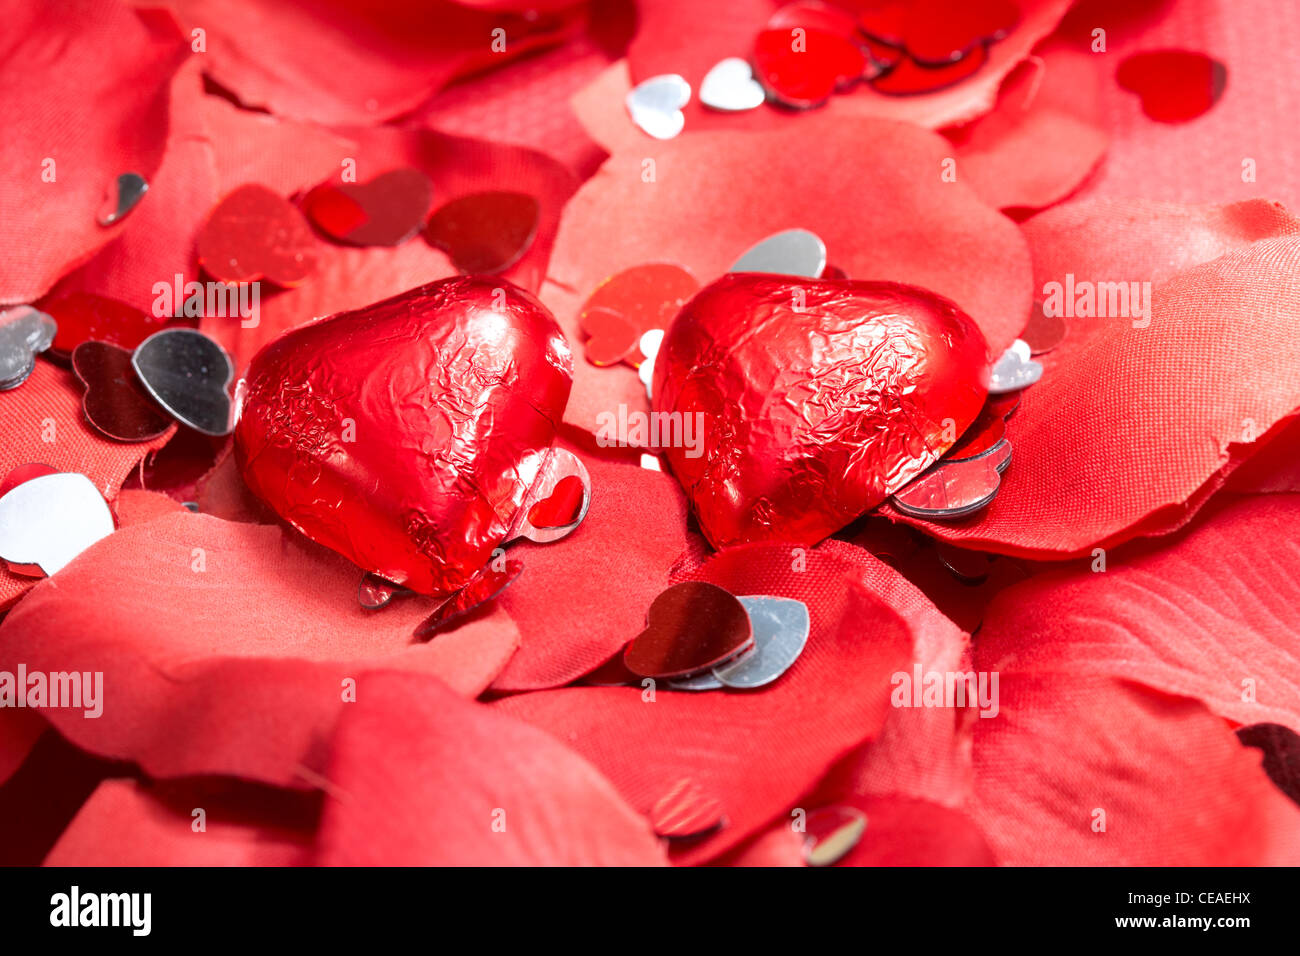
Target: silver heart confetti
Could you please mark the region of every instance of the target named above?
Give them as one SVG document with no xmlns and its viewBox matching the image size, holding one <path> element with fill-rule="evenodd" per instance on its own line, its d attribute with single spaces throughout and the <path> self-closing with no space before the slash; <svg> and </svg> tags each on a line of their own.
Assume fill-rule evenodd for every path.
<svg viewBox="0 0 1300 956">
<path fill-rule="evenodd" d="M 993 366 L 989 388 L 989 394 L 1001 394 L 1019 390 L 1034 384 L 1040 380 L 1043 373 L 1043 366 L 1039 362 L 1032 360 L 1030 346 L 1024 340 L 1018 339 L 1006 351 Z"/>
<path fill-rule="evenodd" d="M 233 362 L 223 348 L 208 336 L 189 328 L 170 328 L 155 333 L 139 344 L 132 357 L 132 364 L 141 382 L 152 397 L 178 421 L 202 433 L 217 436 L 229 434 L 233 427 L 228 389 L 234 374 Z"/>
<path fill-rule="evenodd" d="M 84 475 L 76 473 L 56 473 L 33 478 L 16 486 L 0 498 L 0 557 L 15 564 L 39 566 L 46 575 L 54 575 L 90 546 L 111 534 L 115 529 L 112 513 L 96 486 Z"/>
<path fill-rule="evenodd" d="M 827 258 L 826 245 L 820 237 L 808 230 L 796 228 L 775 233 L 751 247 L 730 267 L 729 272 L 756 272 L 812 278 L 819 278 L 826 266 Z"/>
<path fill-rule="evenodd" d="M 101 226 L 109 226 L 123 219 L 139 202 L 148 190 L 148 183 L 140 174 L 132 172 L 120 174 L 96 219 Z"/>
<path fill-rule="evenodd" d="M 996 495 L 1000 486 L 1000 477 L 1009 465 L 1012 451 L 1010 443 L 1004 438 L 983 454 L 956 462 L 940 463 L 896 493 L 891 500 L 895 508 L 909 516 L 931 519 L 951 519 L 969 515 L 988 505 Z"/>
<path fill-rule="evenodd" d="M 683 77 L 677 74 L 664 74 L 649 78 L 627 92 L 625 103 L 634 122 L 645 132 L 656 139 L 667 140 L 675 137 L 684 129 L 685 117 L 681 111 L 689 102 L 692 88 Z"/>
<path fill-rule="evenodd" d="M 750 64 L 740 57 L 729 57 L 716 64 L 705 76 L 700 86 L 699 97 L 702 104 L 716 110 L 730 112 L 748 111 L 760 106 L 765 102 L 766 96 L 764 89 L 754 78 Z"/>
<path fill-rule="evenodd" d="M 52 343 L 58 327 L 50 316 L 27 305 L 18 305 L 0 311 L 0 390 L 12 389 L 22 384 L 35 368 L 35 355 L 48 349 Z"/>
<path fill-rule="evenodd" d="M 511 541 L 521 537 L 539 543 L 549 543 L 563 538 L 579 527 L 585 518 L 591 503 L 591 479 L 581 459 L 565 448 L 547 448 L 543 454 L 539 465 L 526 463 L 520 467 L 519 472 L 526 480 L 530 472 L 536 472 L 523 501 L 516 513 L 513 524 L 505 540 Z M 579 478 L 583 487 L 583 497 L 580 509 L 574 521 L 564 526 L 550 527 L 537 527 L 533 525 L 530 516 L 533 508 L 552 494 L 562 480 L 571 477 Z"/>
<path fill-rule="evenodd" d="M 802 601 L 774 596 L 738 596 L 750 617 L 754 635 L 754 650 L 733 662 L 714 667 L 711 673 L 725 686 L 740 689 L 752 689 L 771 683 L 784 674 L 803 652 L 810 634 L 810 619 L 807 607 Z"/>
</svg>

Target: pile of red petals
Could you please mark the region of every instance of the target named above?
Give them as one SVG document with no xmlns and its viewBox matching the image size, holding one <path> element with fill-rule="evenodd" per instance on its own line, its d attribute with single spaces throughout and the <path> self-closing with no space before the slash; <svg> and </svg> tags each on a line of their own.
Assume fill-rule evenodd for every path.
<svg viewBox="0 0 1300 956">
<path fill-rule="evenodd" d="M 1300 81 L 1287 72 L 1300 11 L 1275 0 L 1194 0 L 1154 6 L 1111 0 L 796 0 L 263 4 L 249 0 L 76 0 L 60 6 L 16 0 L 6 18 L 0 240 L 0 807 L 0 864 L 1300 865 L 1300 792 L 1282 768 L 1300 733 L 1300 158 L 1283 118 L 1300 114 Z M 681 690 L 624 666 L 657 598 L 680 594 L 769 595 L 807 608 L 807 643 L 778 677 L 754 689 Z M 132 358 L 152 334 L 181 328 L 229 355 L 231 402 L 264 402 L 235 439 L 189 428 L 134 377 Z M 420 327 L 425 372 L 404 374 L 387 337 L 403 335 L 408 289 L 472 289 L 479 332 L 508 284 L 513 347 L 435 387 L 433 342 L 456 355 L 464 325 Z M 936 465 L 990 452 L 1001 454 L 992 500 L 954 519 L 894 506 L 889 497 Z M 579 459 L 587 472 L 540 500 L 511 458 L 471 471 L 455 458 L 487 432 Z M 68 523 L 13 504 L 72 485 L 100 530 L 42 567 L 14 544 Z M 747 249 L 792 229 L 821 241 L 813 272 L 756 279 L 727 275 Z M 675 137 L 647 137 L 625 107 L 629 90 L 669 73 L 691 86 Z M 700 103 L 703 78 L 727 57 L 749 63 L 762 100 L 733 113 Z M 1042 371 L 1035 383 L 986 401 L 991 369 L 1019 343 Z M 673 411 L 704 416 L 698 454 L 690 439 L 619 429 Z M 74 671 L 85 678 L 79 706 L 58 706 L 30 678 Z M 503 391 L 491 414 L 532 417 L 526 430 L 460 402 L 478 375 Z M 478 538 L 448 542 L 425 512 L 457 519 L 471 501 Z M 542 530 L 578 524 L 566 537 L 507 540 L 517 508 Z M 340 451 L 324 422 L 349 414 L 363 451 Z M 357 406 L 320 397 L 330 379 L 357 384 Z M 410 505 L 430 472 L 441 482 L 437 506 Z M 499 544 L 511 560 L 457 588 Z M 511 391 L 521 368 L 545 400 Z M 234 382 L 277 363 L 250 395 Z M 281 338 L 342 311 L 352 320 Z"/>
</svg>

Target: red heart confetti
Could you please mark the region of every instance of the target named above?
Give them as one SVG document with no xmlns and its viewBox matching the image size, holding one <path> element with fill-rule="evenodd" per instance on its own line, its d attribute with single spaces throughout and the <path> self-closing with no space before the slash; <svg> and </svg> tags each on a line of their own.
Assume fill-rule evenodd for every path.
<svg viewBox="0 0 1300 956">
<path fill-rule="evenodd" d="M 267 187 L 254 183 L 247 183 L 235 189 L 215 206 L 199 231 L 197 242 L 200 264 L 208 274 L 219 281 L 235 283 L 251 282 L 264 278 L 278 285 L 290 287 L 303 282 L 315 268 L 317 260 L 316 241 L 308 224 L 297 208 Z"/>
<path fill-rule="evenodd" d="M 862 78 L 870 64 L 860 44 L 853 18 L 847 12 L 810 0 L 801 0 L 778 9 L 756 39 L 754 57 L 756 77 L 779 103 L 798 108 L 810 108 L 824 103 L 834 92 L 848 88 Z"/>
<path fill-rule="evenodd" d="M 585 308 L 580 318 L 581 329 L 587 338 L 584 344 L 584 355 L 591 364 L 602 367 L 614 365 L 638 353 L 639 331 L 629 320 L 619 313 L 606 308 Z"/>
<path fill-rule="evenodd" d="M 474 575 L 466 585 L 447 599 L 416 628 L 415 636 L 420 639 L 430 638 L 471 612 L 493 600 L 524 571 L 523 561 L 516 559 L 498 560 L 494 558 L 491 562 Z"/>
<path fill-rule="evenodd" d="M 83 400 L 83 409 L 86 421 L 107 437 L 124 442 L 147 441 L 163 434 L 173 423 L 171 416 L 158 406 L 140 382 L 132 365 L 132 352 L 107 342 L 87 341 L 77 346 L 71 357 L 72 370 L 86 390 Z"/>
<path fill-rule="evenodd" d="M 1034 301 L 1029 320 L 1019 337 L 1029 346 L 1031 355 L 1035 356 L 1049 352 L 1056 348 L 1064 339 L 1067 329 L 1066 323 L 1062 317 L 1048 314 L 1044 311 L 1042 302 Z"/>
<path fill-rule="evenodd" d="M 77 291 L 52 296 L 40 302 L 40 308 L 56 321 L 58 328 L 51 349 L 56 356 L 66 359 L 79 344 L 92 340 L 114 344 L 132 350 L 159 328 L 170 316 L 154 317 L 143 311 L 119 300 L 93 293 Z"/>
<path fill-rule="evenodd" d="M 365 183 L 325 183 L 313 189 L 303 200 L 303 211 L 317 227 L 332 238 L 357 246 L 394 246 L 404 242 L 419 231 L 429 213 L 433 197 L 433 188 L 428 176 L 418 169 L 402 168 L 386 172 Z"/>
<path fill-rule="evenodd" d="M 725 822 L 725 810 L 721 802 L 692 780 L 684 778 L 656 801 L 650 812 L 650 822 L 655 833 L 664 837 L 683 839 L 702 835 L 718 828 Z"/>
<path fill-rule="evenodd" d="M 635 331 L 633 350 L 619 358 L 633 357 L 632 364 L 639 365 L 644 358 L 635 346 L 641 335 L 653 329 L 666 329 L 682 306 L 700 289 L 700 283 L 690 271 L 679 265 L 661 262 L 638 265 L 614 274 L 600 283 L 582 306 L 578 317 L 585 332 L 590 326 L 603 327 L 607 334 L 598 336 L 593 332 L 588 332 L 591 337 L 600 339 L 593 358 L 591 342 L 587 343 L 587 357 L 596 365 L 614 364 L 596 359 L 606 357 L 618 348 L 625 334 L 621 325 L 614 326 L 610 319 L 601 315 L 588 319 L 594 313 L 614 313 Z M 614 340 L 608 347 L 602 347 L 612 331 Z"/>
<path fill-rule="evenodd" d="M 670 587 L 653 600 L 648 612 L 646 629 L 629 643 L 624 654 L 624 662 L 629 671 L 641 677 L 670 678 L 699 672 L 731 659 L 753 644 L 752 622 L 740 601 L 724 589 L 704 582 L 684 582 Z"/>
<path fill-rule="evenodd" d="M 458 270 L 466 274 L 492 274 L 506 270 L 523 256 L 536 236 L 540 213 L 540 204 L 536 198 L 522 193 L 503 191 L 471 193 L 452 200 L 438 209 L 428 221 L 426 235 L 430 243 L 446 252 Z"/>
<path fill-rule="evenodd" d="M 533 505 L 528 512 L 528 522 L 538 528 L 555 528 L 566 527 L 577 521 L 587 495 L 587 487 L 582 478 L 576 475 L 568 475 L 559 480 L 549 496 Z"/>
<path fill-rule="evenodd" d="M 1227 81 L 1227 69 L 1224 64 L 1202 53 L 1173 49 L 1141 52 L 1126 58 L 1120 65 L 1116 75 L 1120 86 L 1139 94 L 1145 114 L 1156 121 L 1172 124 L 1186 122 L 1206 113 L 1222 97 Z"/>
</svg>

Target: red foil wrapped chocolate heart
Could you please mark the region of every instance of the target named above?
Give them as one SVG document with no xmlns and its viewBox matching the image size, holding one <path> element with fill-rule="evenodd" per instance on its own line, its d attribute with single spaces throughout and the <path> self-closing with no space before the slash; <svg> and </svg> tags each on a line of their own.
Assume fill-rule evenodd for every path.
<svg viewBox="0 0 1300 956">
<path fill-rule="evenodd" d="M 811 545 L 854 520 L 926 470 L 947 450 L 979 414 L 985 400 L 989 370 L 985 340 L 973 320 L 950 301 L 922 289 L 892 282 L 808 279 L 757 273 L 730 273 L 705 288 L 683 307 L 668 331 L 656 360 L 653 393 L 660 435 L 670 437 L 663 451 L 696 510 L 702 530 L 716 548 L 764 539 Z"/>
<path fill-rule="evenodd" d="M 433 282 L 358 310 L 339 314 L 285 333 L 256 354 L 240 387 L 235 440 L 239 466 L 250 489 L 297 529 L 372 573 L 423 594 L 449 593 L 465 584 L 501 544 L 549 451 L 572 385 L 572 359 L 566 340 L 548 310 L 530 294 L 501 279 L 461 277 Z"/>
</svg>

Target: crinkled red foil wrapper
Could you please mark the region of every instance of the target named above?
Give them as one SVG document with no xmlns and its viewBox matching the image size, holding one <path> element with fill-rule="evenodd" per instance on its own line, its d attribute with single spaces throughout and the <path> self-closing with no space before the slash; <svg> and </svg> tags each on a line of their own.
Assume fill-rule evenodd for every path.
<svg viewBox="0 0 1300 956">
<path fill-rule="evenodd" d="M 567 342 L 547 310 L 534 297 L 502 280 L 467 277 L 433 282 L 364 308 L 342 313 L 285 334 L 256 355 L 240 388 L 235 443 L 240 469 L 249 488 L 295 528 L 365 569 L 422 594 L 446 593 L 461 587 L 503 541 L 553 439 L 571 387 L 572 361 Z"/>
</svg>

